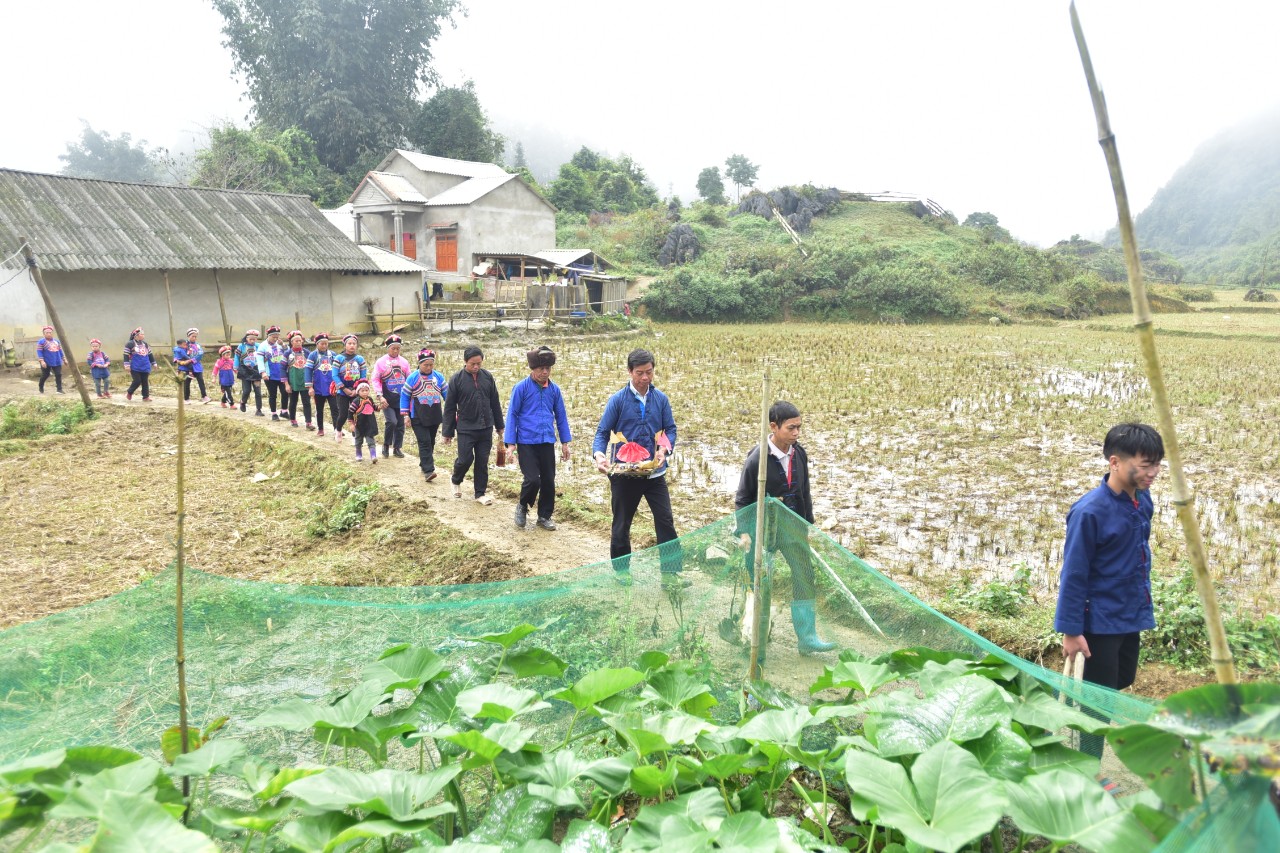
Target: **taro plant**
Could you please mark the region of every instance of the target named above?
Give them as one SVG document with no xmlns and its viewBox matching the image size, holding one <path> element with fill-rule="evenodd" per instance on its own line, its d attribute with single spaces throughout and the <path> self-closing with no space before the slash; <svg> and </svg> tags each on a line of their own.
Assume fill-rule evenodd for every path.
<svg viewBox="0 0 1280 853">
<path fill-rule="evenodd" d="M 743 685 L 736 708 L 720 701 L 696 663 L 646 651 L 629 667 L 596 669 L 566 684 L 564 662 L 530 643 L 540 628 L 525 624 L 506 632 L 473 637 L 448 656 L 407 644 L 392 647 L 364 668 L 356 685 L 328 701 L 285 701 L 242 726 L 306 734 L 296 766 L 274 767 L 250 757 L 246 740 L 202 734 L 168 771 L 149 757 L 108 747 L 80 747 L 34 756 L 0 767 L 0 839 L 12 835 L 20 849 L 31 849 L 54 833 L 86 832 L 94 849 L 214 850 L 214 843 L 245 849 L 346 851 L 454 846 L 474 850 L 541 850 L 560 844 L 582 850 L 692 850 L 731 847 L 756 850 L 1006 850 L 1005 845 L 1149 851 L 1200 804 L 1189 783 L 1210 770 L 1196 759 L 1253 773 L 1274 771 L 1280 698 L 1274 686 L 1204 689 L 1172 698 L 1148 724 L 1112 728 L 1058 701 L 1039 681 L 1006 661 L 915 647 L 868 660 L 847 651 L 816 680 L 807 706 L 761 683 Z M 1151 789 L 1117 800 L 1094 781 L 1098 760 L 1069 748 L 1060 733 L 1106 729 L 1117 754 Z M 193 777 L 196 793 L 186 800 L 171 779 Z M 178 820 L 186 807 L 193 813 L 190 830 Z"/>
</svg>

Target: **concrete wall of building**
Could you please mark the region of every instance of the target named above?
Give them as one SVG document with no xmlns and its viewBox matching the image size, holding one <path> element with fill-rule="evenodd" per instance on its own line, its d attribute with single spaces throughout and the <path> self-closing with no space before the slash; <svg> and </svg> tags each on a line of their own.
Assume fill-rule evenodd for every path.
<svg viewBox="0 0 1280 853">
<path fill-rule="evenodd" d="M 403 316 L 406 322 L 417 319 L 418 300 L 421 296 L 424 279 L 424 273 L 373 275 L 334 275 L 332 287 L 332 301 L 335 320 L 332 331 L 339 332 L 355 331 L 360 334 L 370 332 L 364 300 L 370 298 L 374 300 L 374 312 L 380 317 L 391 314 L 393 307 L 397 317 Z"/>
<path fill-rule="evenodd" d="M 555 213 L 532 189 L 516 178 L 469 205 L 465 231 L 459 215 L 459 263 L 468 267 L 475 263 L 474 256 L 486 252 L 515 253 L 534 253 L 554 248 L 556 244 Z"/>
<path fill-rule="evenodd" d="M 43 301 L 35 284 L 25 265 L 19 266 L 0 266 L 0 303 L 0 338 L 14 346 L 18 357 L 22 359 L 35 358 L 35 339 L 41 336 L 41 329 L 48 321 Z"/>
</svg>

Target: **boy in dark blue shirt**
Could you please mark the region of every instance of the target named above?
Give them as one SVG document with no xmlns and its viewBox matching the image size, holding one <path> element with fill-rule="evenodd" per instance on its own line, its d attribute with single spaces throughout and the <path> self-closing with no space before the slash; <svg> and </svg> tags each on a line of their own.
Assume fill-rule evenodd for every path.
<svg viewBox="0 0 1280 853">
<path fill-rule="evenodd" d="M 1078 654 L 1084 655 L 1084 680 L 1118 690 L 1131 686 L 1136 678 L 1140 632 L 1155 627 L 1150 581 L 1151 555 L 1149 543 L 1153 505 L 1149 490 L 1159 473 L 1164 453 L 1162 438 L 1152 426 L 1126 422 L 1109 430 L 1102 449 L 1109 468 L 1100 485 L 1080 498 L 1069 510 L 1054 630 L 1064 633 L 1063 654 L 1069 662 Z M 1102 737 L 1085 734 L 1080 741 L 1082 751 L 1101 757 Z"/>
</svg>

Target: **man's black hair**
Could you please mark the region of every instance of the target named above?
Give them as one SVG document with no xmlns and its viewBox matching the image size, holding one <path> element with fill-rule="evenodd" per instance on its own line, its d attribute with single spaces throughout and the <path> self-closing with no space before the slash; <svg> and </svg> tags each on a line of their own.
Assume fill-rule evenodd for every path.
<svg viewBox="0 0 1280 853">
<path fill-rule="evenodd" d="M 1103 458 L 1109 460 L 1113 455 L 1124 458 L 1142 456 L 1149 462 L 1160 462 L 1164 456 L 1164 448 L 1162 438 L 1153 426 L 1135 422 L 1118 424 L 1107 433 L 1103 447 Z"/>
<path fill-rule="evenodd" d="M 801 413 L 795 405 L 787 401 L 778 401 L 771 405 L 768 415 L 770 422 L 780 426 L 787 421 L 791 419 L 800 417 Z"/>
<path fill-rule="evenodd" d="M 479 346 L 473 345 L 469 345 L 464 350 L 463 354 L 464 358 L 464 362 L 469 360 L 476 356 L 479 356 L 483 358 L 483 352 Z"/>
<path fill-rule="evenodd" d="M 629 353 L 627 359 L 627 369 L 630 371 L 646 364 L 656 364 L 653 354 L 649 350 L 637 348 Z"/>
</svg>

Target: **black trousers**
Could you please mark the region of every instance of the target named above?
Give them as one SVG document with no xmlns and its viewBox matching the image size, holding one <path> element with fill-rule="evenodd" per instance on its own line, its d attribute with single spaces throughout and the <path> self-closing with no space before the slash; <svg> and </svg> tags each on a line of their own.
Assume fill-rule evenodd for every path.
<svg viewBox="0 0 1280 853">
<path fill-rule="evenodd" d="M 614 569 L 618 571 L 629 570 L 631 549 L 630 532 L 632 523 L 641 500 L 646 500 L 654 519 L 655 532 L 659 545 L 661 571 L 667 574 L 682 571 L 682 553 L 675 528 L 669 492 L 665 476 L 652 478 L 610 476 L 612 523 L 610 551 Z"/>
<path fill-rule="evenodd" d="M 537 501 L 537 516 L 541 519 L 550 519 L 555 507 L 555 484 L 556 464 L 554 443 L 518 444 L 517 458 L 523 477 L 523 481 L 519 497 L 520 504 L 531 508 Z"/>
<path fill-rule="evenodd" d="M 474 495 L 478 498 L 486 494 L 488 479 L 488 461 L 493 442 L 493 430 L 488 430 L 472 432 L 459 430 L 456 434 L 457 446 L 457 458 L 454 465 L 451 481 L 454 485 L 460 485 L 474 462 Z"/>
<path fill-rule="evenodd" d="M 196 380 L 199 390 L 201 399 L 207 398 L 207 394 L 204 380 L 203 373 L 185 373 L 183 381 L 183 386 L 184 400 L 190 400 L 190 393 L 192 378 Z"/>
<path fill-rule="evenodd" d="M 301 400 L 306 424 L 311 424 L 312 417 L 311 402 L 310 397 L 305 390 L 294 390 L 290 388 L 287 394 L 287 408 L 290 420 L 296 422 L 296 413 L 299 400 Z"/>
<path fill-rule="evenodd" d="M 403 445 L 405 429 L 404 420 L 397 406 L 393 404 L 383 410 L 385 421 L 383 446 L 399 450 Z"/>
<path fill-rule="evenodd" d="M 317 429 L 322 432 L 324 428 L 324 412 L 327 407 L 330 412 L 331 421 L 336 431 L 338 422 L 340 402 L 338 395 L 315 395 L 315 413 Z"/>
<path fill-rule="evenodd" d="M 333 419 L 335 431 L 341 432 L 349 417 L 350 411 L 350 404 L 352 396 L 344 393 L 340 387 L 335 386 L 333 389 L 332 399 L 335 401 Z"/>
<path fill-rule="evenodd" d="M 235 405 L 234 392 L 234 385 L 220 385 L 222 393 L 221 402 L 223 402 L 231 405 Z"/>
<path fill-rule="evenodd" d="M 248 398 L 251 389 L 254 397 L 256 410 L 261 412 L 262 406 L 262 395 L 261 382 L 253 380 L 241 379 L 241 400 L 240 404 L 242 408 L 246 407 Z"/>
<path fill-rule="evenodd" d="M 57 392 L 63 391 L 62 376 L 62 365 L 50 366 L 46 364 L 41 368 L 41 377 L 39 381 L 39 392 L 43 393 L 45 385 L 51 373 L 55 379 Z"/>
<path fill-rule="evenodd" d="M 1085 659 L 1083 680 L 1119 691 L 1132 685 L 1136 678 L 1140 647 L 1140 633 L 1133 632 L 1124 634 L 1097 634 L 1087 633 L 1083 635 L 1089 647 L 1091 656 Z M 1082 734 L 1080 738 L 1080 750 L 1097 758 L 1102 756 L 1105 739 L 1102 735 Z M 1085 708 L 1085 712 L 1096 719 L 1107 721 L 1107 717 L 1100 712 Z"/>
<path fill-rule="evenodd" d="M 437 433 L 439 429 L 439 424 L 426 426 L 410 421 L 415 436 L 417 441 L 420 467 L 424 474 L 429 474 L 435 471 L 434 450 Z"/>
<path fill-rule="evenodd" d="M 287 402 L 287 396 L 286 385 L 283 380 L 268 379 L 265 382 L 267 389 L 268 398 L 271 414 L 278 414 L 286 408 Z M 277 408 L 277 397 L 279 400 L 279 405 Z"/>
<path fill-rule="evenodd" d="M 140 387 L 144 398 L 149 398 L 149 381 L 150 371 L 140 371 L 130 369 L 132 381 L 127 391 L 127 395 L 131 395 Z"/>
</svg>

